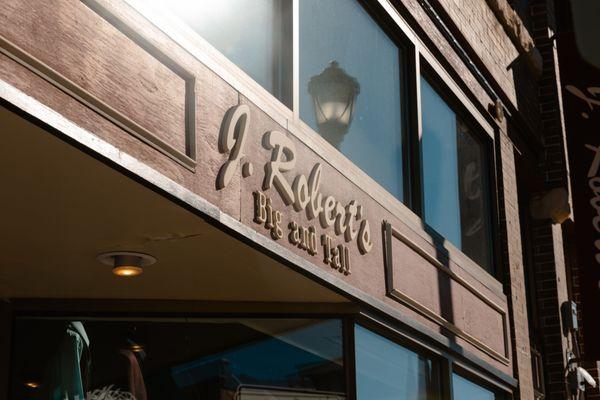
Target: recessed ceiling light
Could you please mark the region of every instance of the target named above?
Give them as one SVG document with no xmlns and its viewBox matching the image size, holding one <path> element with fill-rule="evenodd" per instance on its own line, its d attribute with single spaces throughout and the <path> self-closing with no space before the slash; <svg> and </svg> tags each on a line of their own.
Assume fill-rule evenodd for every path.
<svg viewBox="0 0 600 400">
<path fill-rule="evenodd" d="M 118 251 L 114 252 L 103 253 L 97 256 L 97 260 L 101 263 L 112 267 L 113 274 L 122 277 L 131 277 L 141 275 L 144 267 L 151 265 L 156 262 L 157 259 L 147 254 L 135 252 L 124 252 Z"/>
</svg>

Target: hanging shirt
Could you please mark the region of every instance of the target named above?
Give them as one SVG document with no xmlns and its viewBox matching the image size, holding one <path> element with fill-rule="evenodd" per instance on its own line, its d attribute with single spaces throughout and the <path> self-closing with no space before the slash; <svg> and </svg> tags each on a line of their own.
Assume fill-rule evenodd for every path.
<svg viewBox="0 0 600 400">
<path fill-rule="evenodd" d="M 83 384 L 81 366 L 82 353 L 88 348 L 87 336 L 80 332 L 84 327 L 69 324 L 56 354 L 48 367 L 48 398 L 51 400 L 85 400 L 85 395 Z"/>
</svg>

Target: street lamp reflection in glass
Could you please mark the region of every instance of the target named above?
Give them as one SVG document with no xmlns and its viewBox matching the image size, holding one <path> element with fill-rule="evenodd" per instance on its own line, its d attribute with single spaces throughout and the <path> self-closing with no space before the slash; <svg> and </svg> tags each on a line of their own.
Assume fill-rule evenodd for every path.
<svg viewBox="0 0 600 400">
<path fill-rule="evenodd" d="M 348 131 L 353 117 L 355 100 L 360 91 L 360 86 L 356 78 L 349 75 L 340 67 L 337 61 L 331 61 L 327 67 L 318 75 L 312 77 L 309 82 L 308 86 L 308 90 L 313 100 L 314 109 L 319 132 L 324 138 L 334 146 L 339 149 L 345 135 Z"/>
</svg>

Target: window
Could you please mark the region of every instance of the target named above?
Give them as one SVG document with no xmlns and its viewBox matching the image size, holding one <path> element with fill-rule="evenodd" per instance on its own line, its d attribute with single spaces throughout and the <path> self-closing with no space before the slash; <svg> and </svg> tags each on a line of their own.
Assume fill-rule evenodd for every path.
<svg viewBox="0 0 600 400">
<path fill-rule="evenodd" d="M 161 320 L 135 319 L 130 321 L 115 319 L 93 319 L 87 320 L 18 318 L 16 322 L 13 347 L 12 388 L 11 398 L 44 399 L 132 399 L 132 395 L 137 399 L 236 399 L 245 400 L 265 398 L 274 399 L 298 397 L 316 399 L 341 400 L 345 398 L 345 379 L 343 360 L 342 325 L 340 320 L 298 319 L 252 319 L 220 318 Z M 113 396 L 100 397 L 100 393 L 109 393 Z"/>
<path fill-rule="evenodd" d="M 444 100 L 426 79 L 421 78 L 422 133 L 420 146 L 421 150 L 423 199 L 423 211 L 425 222 L 489 272 L 493 272 L 490 205 L 489 170 L 486 147 L 469 126 Z"/>
<path fill-rule="evenodd" d="M 293 111 L 293 116 L 314 130 L 391 194 L 421 215 L 427 225 L 490 273 L 494 274 L 492 212 L 489 151 L 491 147 L 468 120 L 447 103 L 430 81 L 415 75 L 414 61 L 418 59 L 415 49 L 406 38 L 387 27 L 383 28 L 377 21 L 383 21 L 375 7 L 353 0 L 223 0 L 174 1 L 153 0 L 172 10 L 203 37 Z M 419 79 L 421 98 L 421 136 L 418 132 L 416 96 Z"/>
<path fill-rule="evenodd" d="M 85 318 L 17 316 L 13 324 L 10 398 L 41 399 L 134 399 L 226 400 L 282 399 L 344 400 L 355 396 L 347 392 L 346 377 L 353 365 L 344 362 L 347 357 L 342 320 L 313 318 L 219 317 L 185 318 L 101 317 Z M 354 324 L 354 369 L 356 380 L 356 400 L 441 400 L 443 391 L 451 389 L 447 380 L 442 384 L 440 363 L 406 348 L 362 326 Z M 453 398 L 463 400 L 498 400 L 506 398 L 503 394 L 478 385 L 452 372 Z"/>
<path fill-rule="evenodd" d="M 356 324 L 355 331 L 356 391 L 358 400 L 380 400 L 389 399 L 406 400 L 411 399 L 434 400 L 441 399 L 439 372 L 436 363 Z"/>
<path fill-rule="evenodd" d="M 170 9 L 213 46 L 226 56 L 288 107 L 292 108 L 292 0 L 212 0 L 176 1 L 152 0 L 156 2 L 167 4 Z"/>
<path fill-rule="evenodd" d="M 401 50 L 379 26 L 358 2 L 343 0 L 301 0 L 300 5 L 300 117 L 304 121 L 397 198 L 403 201 L 402 128 L 402 97 L 401 68 L 404 55 Z M 324 87 L 333 80 L 345 79 L 355 85 L 356 91 L 352 109 L 342 104 L 340 113 L 353 114 L 352 119 L 336 126 L 318 120 L 328 112 L 328 92 L 335 90 Z M 319 80 L 319 75 L 331 74 L 330 79 Z M 334 61 L 335 71 L 330 65 Z"/>
<path fill-rule="evenodd" d="M 498 396 L 492 391 L 476 384 L 454 373 L 452 374 L 453 392 L 453 398 L 463 400 L 500 400 L 503 396 Z"/>
</svg>

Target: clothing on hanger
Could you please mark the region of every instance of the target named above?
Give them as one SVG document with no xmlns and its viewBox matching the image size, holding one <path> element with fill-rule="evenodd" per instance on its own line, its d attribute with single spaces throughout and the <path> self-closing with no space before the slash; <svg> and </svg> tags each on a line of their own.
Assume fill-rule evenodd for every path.
<svg viewBox="0 0 600 400">
<path fill-rule="evenodd" d="M 85 400 L 84 377 L 87 382 L 87 378 L 89 367 L 89 340 L 81 322 L 75 321 L 69 323 L 66 328 L 63 338 L 55 355 L 47 368 L 48 383 L 47 388 L 49 394 L 45 397 L 51 400 Z"/>
<path fill-rule="evenodd" d="M 144 380 L 138 359 L 133 351 L 126 349 L 122 349 L 124 350 L 120 350 L 120 354 L 126 358 L 128 362 L 128 372 L 129 392 L 134 396 L 136 400 L 147 400 L 146 388 L 145 385 Z"/>
</svg>

